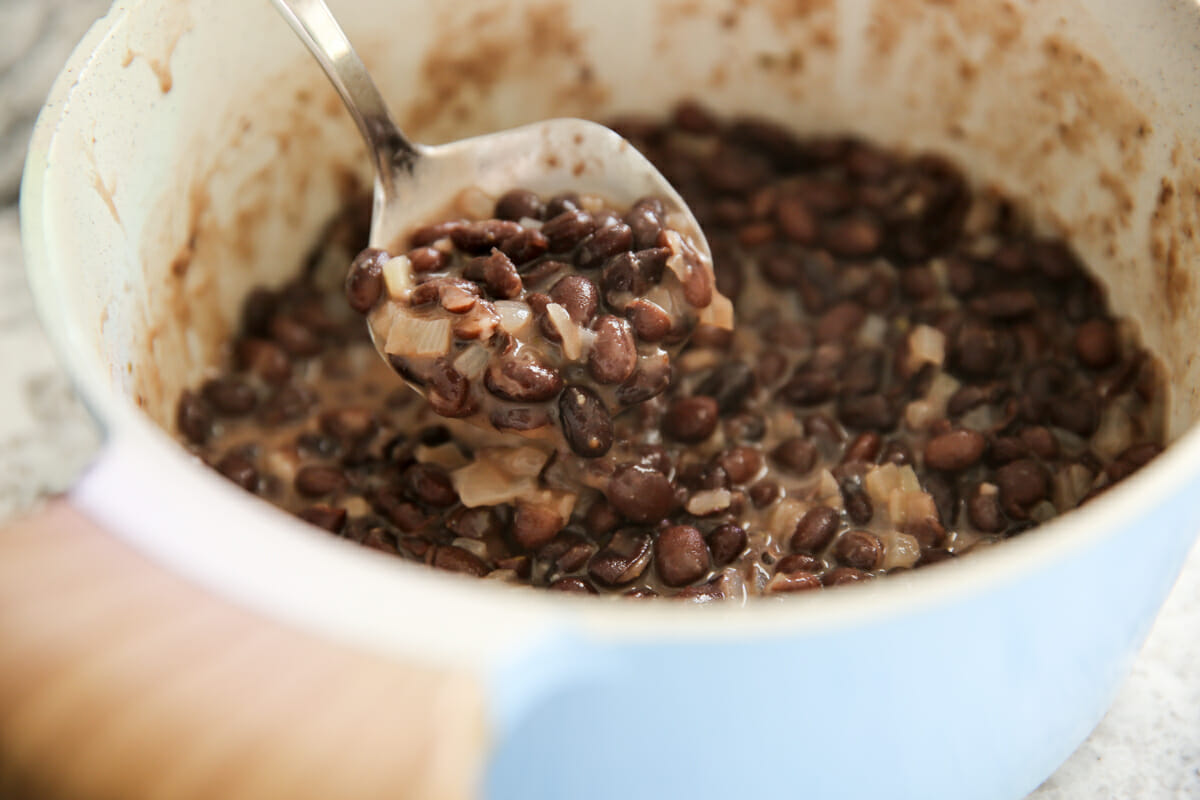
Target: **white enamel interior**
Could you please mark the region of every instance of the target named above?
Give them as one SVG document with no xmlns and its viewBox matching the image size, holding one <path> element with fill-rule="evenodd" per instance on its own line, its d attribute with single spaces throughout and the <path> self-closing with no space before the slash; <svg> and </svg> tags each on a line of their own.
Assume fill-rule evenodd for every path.
<svg viewBox="0 0 1200 800">
<path fill-rule="evenodd" d="M 1118 0 L 981 0 L 929 3 L 906 0 L 811 0 L 805 2 L 483 0 L 453 7 L 433 0 L 334 0 L 330 3 L 380 81 L 401 125 L 418 141 L 443 141 L 553 116 L 660 110 L 682 95 L 697 95 L 723 112 L 763 114 L 803 131 L 853 131 L 893 146 L 941 151 L 962 162 L 974 180 L 999 184 L 1074 242 L 1108 285 L 1115 310 L 1139 319 L 1146 342 L 1164 356 L 1174 392 L 1169 424 L 1175 446 L 1126 485 L 1045 529 L 945 568 L 746 611 L 586 602 L 468 581 L 368 553 L 293 521 L 203 469 L 169 438 L 175 398 L 216 365 L 244 294 L 253 284 L 278 284 L 292 274 L 353 179 L 364 180 L 366 163 L 351 123 L 317 67 L 268 3 L 242 0 L 128 0 L 90 30 L 54 90 L 33 142 L 24 188 L 23 221 L 34 289 L 43 317 L 87 401 L 110 431 L 111 457 L 81 486 L 80 502 L 154 555 L 219 590 L 295 622 L 392 652 L 421 652 L 426 658 L 477 659 L 523 645 L 531 634 L 566 623 L 614 637 L 739 636 L 767 630 L 798 631 L 939 602 L 1015 578 L 1038 562 L 1065 558 L 1174 495 L 1200 463 L 1200 439 L 1189 428 L 1197 413 L 1200 363 L 1190 356 L 1198 331 L 1195 227 L 1200 223 L 1200 107 L 1193 104 L 1200 63 L 1189 57 L 1200 42 L 1200 10 L 1188 0 L 1129 3 Z"/>
</svg>

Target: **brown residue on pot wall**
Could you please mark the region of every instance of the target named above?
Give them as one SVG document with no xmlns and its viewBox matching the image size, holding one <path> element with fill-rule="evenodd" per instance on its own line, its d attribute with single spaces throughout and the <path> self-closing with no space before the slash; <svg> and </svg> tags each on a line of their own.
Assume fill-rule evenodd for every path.
<svg viewBox="0 0 1200 800">
<path fill-rule="evenodd" d="M 162 42 L 152 51 L 136 51 L 131 48 L 127 50 L 122 62 L 122 67 L 128 67 L 139 59 L 145 62 L 158 81 L 160 92 L 165 95 L 170 92 L 174 83 L 171 67 L 172 56 L 181 37 L 191 29 L 193 24 L 186 3 L 173 3 L 164 5 L 164 10 L 160 15 L 149 17 L 150 21 L 166 34 L 160 33 L 150 37 L 140 35 L 139 31 L 129 30 L 128 35 L 130 40 Z M 137 16 L 130 19 L 138 20 Z"/>
<path fill-rule="evenodd" d="M 464 135 L 464 130 L 479 131 L 495 127 L 488 118 L 486 95 L 498 86 L 526 86 L 530 106 L 563 116 L 589 116 L 607 100 L 609 90 L 596 80 L 596 71 L 585 51 L 583 34 L 572 25 L 568 6 L 559 1 L 531 6 L 515 13 L 506 3 L 490 3 L 466 16 L 445 14 L 436 16 L 436 29 L 428 34 L 432 42 L 414 80 L 420 88 L 415 98 L 401 115 L 401 126 L 418 138 L 439 141 Z"/>
<path fill-rule="evenodd" d="M 1150 259 L 1159 266 L 1169 323 L 1197 313 L 1196 282 L 1193 273 L 1198 255 L 1196 235 L 1200 227 L 1200 171 L 1196 157 L 1188 153 L 1180 143 L 1172 151 L 1171 164 L 1177 173 L 1161 178 L 1156 202 L 1150 223 Z M 1184 342 L 1179 343 L 1190 350 L 1194 349 L 1194 341 Z"/>
<path fill-rule="evenodd" d="M 167 191 L 142 250 L 146 291 L 134 352 L 140 353 L 130 386 L 137 403 L 163 426 L 173 428 L 173 409 L 180 391 L 221 360 L 225 344 L 238 324 L 236 312 L 245 293 L 256 284 L 277 284 L 292 276 L 323 223 L 310 220 L 313 196 L 328 206 L 328 214 L 362 190 L 359 174 L 366 165 L 358 144 L 346 114 L 331 118 L 312 111 L 323 106 L 333 89 L 321 84 L 278 97 L 280 82 L 266 81 L 272 92 L 244 99 L 227 114 L 218 142 L 190 148 L 206 161 L 180 163 L 178 180 Z M 265 249 L 265 242 L 279 242 L 281 226 L 294 241 L 295 256 Z M 356 143 L 354 147 L 330 148 L 331 137 Z M 270 114 L 262 109 L 278 105 Z"/>
</svg>

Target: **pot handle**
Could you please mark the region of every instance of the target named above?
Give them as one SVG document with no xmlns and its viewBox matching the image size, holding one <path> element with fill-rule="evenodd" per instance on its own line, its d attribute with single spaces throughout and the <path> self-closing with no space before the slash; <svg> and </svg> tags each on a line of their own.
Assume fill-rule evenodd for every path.
<svg viewBox="0 0 1200 800">
<path fill-rule="evenodd" d="M 488 739 L 483 682 L 470 672 L 400 662 L 301 632 L 224 601 L 151 562 L 93 522 L 67 500 L 60 499 L 0 531 L 0 783 L 4 797 L 247 798 L 464 798 L 479 794 Z"/>
</svg>

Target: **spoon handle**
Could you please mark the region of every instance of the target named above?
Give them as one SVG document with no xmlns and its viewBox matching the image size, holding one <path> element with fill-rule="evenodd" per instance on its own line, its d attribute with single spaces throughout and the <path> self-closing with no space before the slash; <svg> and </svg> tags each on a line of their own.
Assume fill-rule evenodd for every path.
<svg viewBox="0 0 1200 800">
<path fill-rule="evenodd" d="M 417 147 L 407 139 L 392 119 L 383 98 L 362 61 L 351 45 L 346 35 L 323 0 L 271 0 L 315 57 L 337 90 L 364 137 L 379 180 L 388 195 L 392 195 L 395 169 L 402 167 L 408 170 L 419 155 Z"/>
</svg>

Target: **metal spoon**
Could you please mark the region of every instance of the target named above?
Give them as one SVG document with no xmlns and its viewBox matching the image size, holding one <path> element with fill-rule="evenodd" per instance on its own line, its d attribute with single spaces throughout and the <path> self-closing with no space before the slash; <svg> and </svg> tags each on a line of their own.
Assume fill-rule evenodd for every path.
<svg viewBox="0 0 1200 800">
<path fill-rule="evenodd" d="M 649 194 L 663 198 L 669 210 L 677 212 L 683 229 L 708 257 L 707 243 L 685 202 L 652 164 L 624 139 L 604 126 L 581 119 L 563 118 L 542 121 L 504 131 L 435 146 L 412 143 L 395 124 L 375 83 L 323 0 L 272 0 L 315 57 L 336 88 L 364 138 L 375 170 L 374 206 L 369 244 L 386 249 L 403 233 L 431 220 L 465 190 L 474 187 L 494 196 L 518 186 L 544 195 L 567 191 L 598 195 L 617 205 L 628 205 Z"/>
<path fill-rule="evenodd" d="M 495 198 L 516 187 L 545 196 L 568 192 L 598 196 L 614 207 L 630 207 L 642 197 L 659 197 L 675 231 L 687 238 L 711 277 L 711 255 L 701 229 L 682 198 L 649 161 L 624 139 L 604 126 L 580 119 L 554 119 L 437 146 L 414 144 L 398 129 L 368 72 L 323 0 L 272 0 L 324 69 L 359 127 L 375 170 L 374 203 L 369 246 L 391 252 L 412 229 L 440 220 L 469 189 Z M 387 354 L 384 340 L 392 337 L 370 326 L 376 350 L 419 392 L 429 398 L 431 389 Z M 613 386 L 596 386 L 609 413 L 618 413 L 625 407 L 615 399 Z M 556 436 L 557 426 L 524 434 L 531 437 Z M 474 413 L 469 421 L 490 428 L 486 413 Z M 676 353 L 683 343 L 677 341 L 671 348 Z M 550 415 L 559 416 L 551 403 Z M 446 415 L 468 416 L 455 411 Z"/>
</svg>

